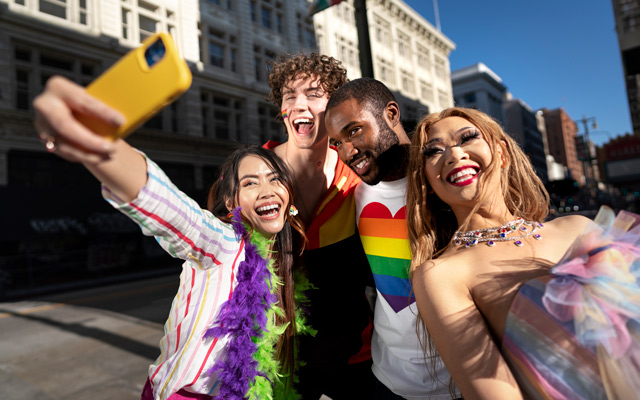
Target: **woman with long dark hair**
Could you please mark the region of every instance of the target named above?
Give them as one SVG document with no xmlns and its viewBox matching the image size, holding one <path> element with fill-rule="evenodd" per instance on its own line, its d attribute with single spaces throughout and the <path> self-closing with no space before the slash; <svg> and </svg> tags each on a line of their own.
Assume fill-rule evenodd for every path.
<svg viewBox="0 0 640 400">
<path fill-rule="evenodd" d="M 304 236 L 293 202 L 292 178 L 283 161 L 272 152 L 255 146 L 240 148 L 223 164 L 210 192 L 207 210 L 201 209 L 196 202 L 177 189 L 156 164 L 122 140 L 109 142 L 85 127 L 75 118 L 75 114 L 89 114 L 116 125 L 122 120 L 119 114 L 90 96 L 82 88 L 63 78 L 54 77 L 47 83 L 46 90 L 34 101 L 37 133 L 48 151 L 73 162 L 80 162 L 103 183 L 103 196 L 116 208 L 139 224 L 144 234 L 154 236 L 162 247 L 173 256 L 184 260 L 179 289 L 171 308 L 161 343 L 161 355 L 150 367 L 142 399 L 206 399 L 279 398 L 296 397 L 293 388 L 295 368 L 295 336 L 306 329 L 303 316 L 296 312 L 296 303 L 305 302 L 301 292 L 307 288 L 303 276 L 294 272 L 294 260 L 302 251 Z"/>
</svg>

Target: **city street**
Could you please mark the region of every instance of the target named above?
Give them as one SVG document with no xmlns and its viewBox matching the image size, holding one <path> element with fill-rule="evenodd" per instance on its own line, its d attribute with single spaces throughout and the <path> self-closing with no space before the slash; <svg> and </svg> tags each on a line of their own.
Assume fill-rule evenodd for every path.
<svg viewBox="0 0 640 400">
<path fill-rule="evenodd" d="M 158 344 L 163 332 L 163 325 L 178 285 L 179 276 L 173 275 L 121 284 L 11 302 L 0 303 L 0 400 L 60 399 L 69 400 L 138 399 L 146 379 L 148 365 L 159 355 Z"/>
</svg>

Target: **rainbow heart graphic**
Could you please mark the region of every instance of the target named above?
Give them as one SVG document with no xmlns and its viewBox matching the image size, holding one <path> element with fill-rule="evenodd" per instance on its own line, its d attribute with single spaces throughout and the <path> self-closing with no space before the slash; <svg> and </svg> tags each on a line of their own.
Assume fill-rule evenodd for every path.
<svg viewBox="0 0 640 400">
<path fill-rule="evenodd" d="M 414 303 L 415 299 L 411 292 L 411 283 L 409 277 L 411 254 L 408 238 L 408 231 L 406 223 L 406 206 L 402 207 L 394 216 L 385 205 L 377 202 L 373 202 L 364 207 L 361 213 L 358 225 L 361 240 L 372 270 L 377 290 L 384 298 L 396 313 Z"/>
</svg>

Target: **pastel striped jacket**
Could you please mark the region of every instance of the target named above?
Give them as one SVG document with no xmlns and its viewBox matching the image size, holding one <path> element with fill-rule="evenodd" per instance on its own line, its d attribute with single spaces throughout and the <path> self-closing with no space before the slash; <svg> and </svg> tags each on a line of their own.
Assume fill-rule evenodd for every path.
<svg viewBox="0 0 640 400">
<path fill-rule="evenodd" d="M 152 383 L 154 398 L 165 399 L 181 389 L 196 393 L 217 395 L 216 379 L 207 377 L 208 370 L 225 349 L 226 339 L 203 339 L 204 334 L 218 314 L 222 304 L 230 298 L 236 285 L 235 273 L 240 262 L 244 260 L 244 242 L 237 240 L 231 225 L 223 223 L 175 187 L 161 169 L 152 161 L 147 159 L 148 180 L 136 199 L 129 203 L 124 203 L 114 196 L 107 188 L 103 186 L 103 195 L 111 204 L 138 224 L 145 235 L 154 236 L 160 245 L 174 257 L 185 260 L 180 278 L 180 285 L 164 327 L 165 333 L 160 343 L 161 355 L 149 368 L 149 378 Z"/>
</svg>

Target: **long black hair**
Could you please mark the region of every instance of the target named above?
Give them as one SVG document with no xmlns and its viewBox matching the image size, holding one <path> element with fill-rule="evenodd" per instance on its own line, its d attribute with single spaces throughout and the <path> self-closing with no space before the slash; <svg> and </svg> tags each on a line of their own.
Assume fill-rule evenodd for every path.
<svg viewBox="0 0 640 400">
<path fill-rule="evenodd" d="M 220 167 L 218 176 L 210 188 L 207 203 L 207 208 L 216 217 L 225 223 L 231 223 L 227 206 L 229 200 L 236 205 L 239 183 L 238 169 L 241 161 L 248 156 L 254 156 L 263 160 L 267 165 L 279 178 L 289 195 L 289 203 L 282 209 L 285 214 L 285 222 L 282 230 L 276 234 L 272 253 L 275 260 L 275 272 L 283 284 L 278 295 L 279 301 L 284 311 L 284 317 L 277 317 L 279 325 L 289 324 L 278 342 L 277 351 L 283 374 L 292 377 L 295 369 L 294 351 L 296 326 L 295 316 L 294 285 L 294 266 L 299 265 L 298 261 L 306 243 L 306 237 L 301 223 L 297 218 L 289 214 L 289 208 L 294 202 L 293 177 L 283 160 L 272 151 L 256 146 L 243 146 L 234 151 Z M 292 383 L 288 378 L 286 383 Z"/>
</svg>

